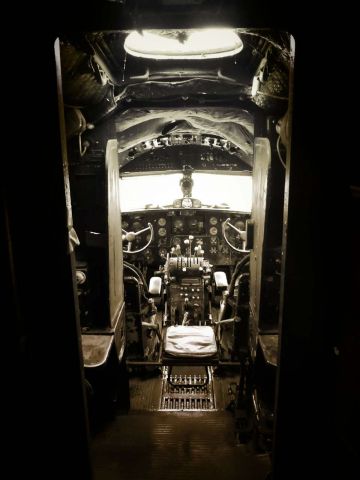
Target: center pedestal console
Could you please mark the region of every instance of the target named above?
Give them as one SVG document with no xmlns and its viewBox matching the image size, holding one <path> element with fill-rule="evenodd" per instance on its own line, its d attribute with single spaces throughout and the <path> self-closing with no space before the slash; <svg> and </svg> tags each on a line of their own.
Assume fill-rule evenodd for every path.
<svg viewBox="0 0 360 480">
<path fill-rule="evenodd" d="M 168 278 L 168 304 L 170 311 L 170 323 L 173 325 L 205 325 L 209 322 L 208 317 L 208 292 L 207 287 L 210 282 L 211 270 L 211 264 L 201 256 L 196 255 L 190 256 L 175 255 L 167 259 L 166 267 Z M 202 255 L 205 252 L 201 251 Z"/>
</svg>

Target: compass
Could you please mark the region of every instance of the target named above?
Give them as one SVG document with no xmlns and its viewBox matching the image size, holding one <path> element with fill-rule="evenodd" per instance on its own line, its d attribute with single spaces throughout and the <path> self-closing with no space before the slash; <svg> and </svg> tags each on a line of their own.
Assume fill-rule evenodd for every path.
<svg viewBox="0 0 360 480">
<path fill-rule="evenodd" d="M 191 208 L 193 205 L 192 199 L 188 197 L 186 197 L 182 199 L 181 207 L 182 206 L 184 208 Z"/>
</svg>

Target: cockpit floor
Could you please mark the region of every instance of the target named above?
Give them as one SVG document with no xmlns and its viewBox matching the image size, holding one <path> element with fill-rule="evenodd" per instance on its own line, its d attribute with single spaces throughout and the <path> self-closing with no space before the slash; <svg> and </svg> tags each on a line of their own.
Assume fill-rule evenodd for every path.
<svg viewBox="0 0 360 480">
<path fill-rule="evenodd" d="M 225 411 L 191 412 L 148 412 L 144 411 L 119 416 L 93 439 L 92 456 L 95 480 L 210 480 L 214 479 L 239 480 L 264 480 L 270 469 L 270 463 L 267 455 L 253 455 L 245 445 L 238 445 L 234 431 L 234 421 L 232 413 Z"/>
<path fill-rule="evenodd" d="M 182 411 L 175 409 L 171 411 L 160 410 L 164 393 L 164 371 L 154 369 L 143 372 L 132 373 L 130 380 L 131 408 L 129 414 L 118 415 L 110 422 L 97 431 L 92 440 L 92 457 L 95 480 L 209 480 L 222 478 L 228 480 L 264 480 L 270 469 L 269 455 L 255 455 L 249 446 L 238 444 L 235 428 L 234 415 L 230 409 L 235 397 L 235 390 L 238 379 L 236 371 L 226 370 L 211 373 L 212 384 L 209 390 L 214 400 L 214 409 Z M 199 377 L 199 367 L 175 367 L 173 373 L 177 378 L 191 375 Z"/>
<path fill-rule="evenodd" d="M 135 411 L 182 410 L 224 410 L 230 408 L 235 399 L 236 391 L 236 386 L 239 382 L 239 376 L 236 368 L 219 370 L 215 371 L 211 368 L 210 377 L 210 383 L 206 389 L 182 389 L 182 391 L 175 389 L 166 383 L 166 373 L 162 370 L 153 368 L 148 370 L 131 374 L 130 379 L 130 402 L 131 410 Z M 186 377 L 188 382 L 190 377 L 203 377 L 205 372 L 203 367 L 178 366 L 173 368 L 172 376 L 177 378 L 177 381 L 184 382 Z M 191 400 L 201 399 L 201 405 L 199 409 L 196 402 L 195 408 L 191 408 Z M 174 402 L 165 404 L 167 398 L 177 398 L 181 401 L 177 404 Z M 190 404 L 187 409 L 186 400 L 188 397 Z M 182 397 L 185 401 L 182 408 L 181 402 Z M 206 400 L 206 406 L 202 400 Z"/>
</svg>

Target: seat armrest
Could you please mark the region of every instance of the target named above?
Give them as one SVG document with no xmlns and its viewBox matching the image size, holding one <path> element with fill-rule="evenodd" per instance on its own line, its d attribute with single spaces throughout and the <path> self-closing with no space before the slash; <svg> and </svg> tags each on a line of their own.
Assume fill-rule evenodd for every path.
<svg viewBox="0 0 360 480">
<path fill-rule="evenodd" d="M 159 296 L 161 295 L 162 283 L 162 279 L 159 277 L 151 277 L 149 284 L 149 294 L 155 296 Z"/>
</svg>

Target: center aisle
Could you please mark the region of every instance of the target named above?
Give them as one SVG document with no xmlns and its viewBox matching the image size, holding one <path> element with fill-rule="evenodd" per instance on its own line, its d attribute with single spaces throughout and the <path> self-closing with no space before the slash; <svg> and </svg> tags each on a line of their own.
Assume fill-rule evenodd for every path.
<svg viewBox="0 0 360 480">
<path fill-rule="evenodd" d="M 208 479 L 241 480 L 264 480 L 270 468 L 268 455 L 252 455 L 246 446 L 236 444 L 233 415 L 226 411 L 190 412 L 150 412 L 142 411 L 118 416 L 102 431 L 97 433 L 92 444 L 92 457 L 95 480 L 204 480 Z"/>
</svg>

